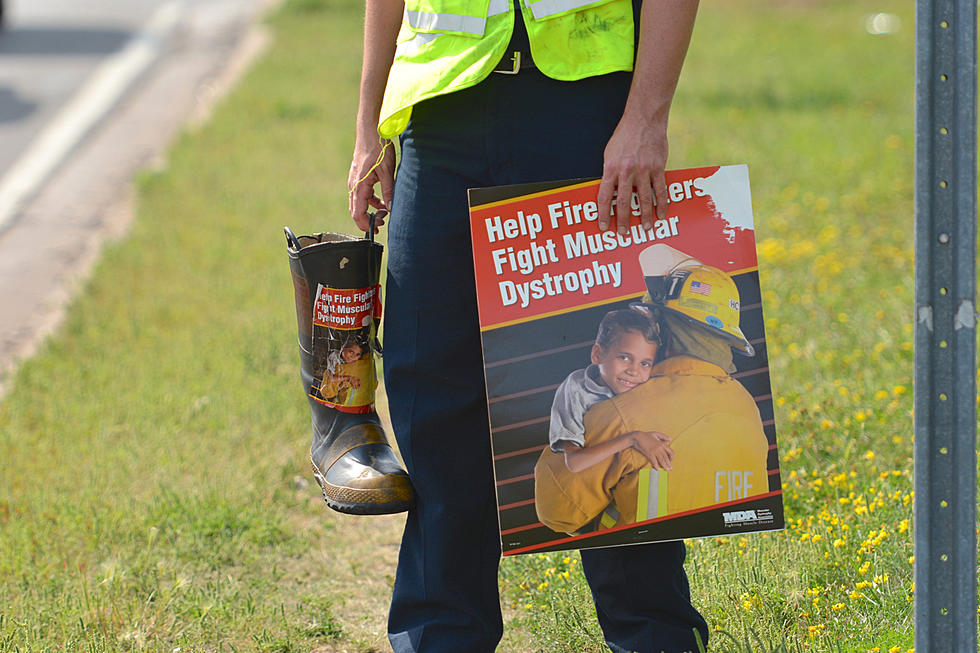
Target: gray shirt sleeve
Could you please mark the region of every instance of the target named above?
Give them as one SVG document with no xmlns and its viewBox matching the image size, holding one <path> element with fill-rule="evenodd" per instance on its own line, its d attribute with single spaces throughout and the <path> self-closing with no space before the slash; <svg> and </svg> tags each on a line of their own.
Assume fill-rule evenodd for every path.
<svg viewBox="0 0 980 653">
<path fill-rule="evenodd" d="M 613 396 L 614 392 L 600 380 L 596 366 L 592 365 L 588 368 L 577 370 L 568 376 L 557 389 L 552 406 L 549 433 L 549 444 L 553 452 L 562 453 L 567 441 L 584 448 L 584 417 L 589 408 L 596 403 Z"/>
</svg>

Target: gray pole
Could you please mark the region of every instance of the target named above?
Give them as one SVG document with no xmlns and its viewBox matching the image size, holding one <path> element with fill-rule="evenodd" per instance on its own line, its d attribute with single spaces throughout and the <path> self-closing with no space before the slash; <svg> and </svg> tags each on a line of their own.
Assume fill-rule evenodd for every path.
<svg viewBox="0 0 980 653">
<path fill-rule="evenodd" d="M 977 650 L 976 483 L 976 212 L 977 0 L 917 0 L 916 54 L 915 283 L 916 320 L 915 343 L 915 627 L 915 651 L 964 653 Z"/>
</svg>

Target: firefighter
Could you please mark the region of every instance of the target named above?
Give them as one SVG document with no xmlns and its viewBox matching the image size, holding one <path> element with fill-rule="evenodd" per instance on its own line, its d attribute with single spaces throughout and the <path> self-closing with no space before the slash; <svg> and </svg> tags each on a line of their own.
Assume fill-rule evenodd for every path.
<svg viewBox="0 0 980 653">
<path fill-rule="evenodd" d="M 389 616 L 389 639 L 395 652 L 493 652 L 503 632 L 496 579 L 500 548 L 468 221 L 467 188 L 599 176 L 600 228 L 627 231 L 630 213 L 611 215 L 612 198 L 639 194 L 644 227 L 666 217 L 667 117 L 697 12 L 697 0 L 485 0 L 477 3 L 454 0 L 370 0 L 366 5 L 365 44 L 354 154 L 349 176 L 350 212 L 360 230 L 369 229 L 368 210 L 390 211 L 384 371 L 394 433 L 416 492 L 405 526 Z M 683 569 L 684 544 L 670 543 L 581 553 L 606 640 L 613 651 L 697 651 L 695 629 L 706 642 L 707 625 L 691 604 Z M 401 144 L 397 178 L 391 137 Z M 639 593 L 634 586 L 637 576 L 652 580 Z M 618 605 L 619 596 L 637 594 L 626 608 Z"/>
<path fill-rule="evenodd" d="M 733 351 L 749 357 L 755 352 L 739 327 L 739 294 L 733 281 L 725 272 L 688 258 L 664 275 L 645 275 L 648 292 L 645 304 L 661 314 L 661 327 L 667 338 L 667 357 L 655 366 L 648 381 L 628 392 L 598 404 L 585 415 L 585 441 L 590 447 L 632 431 L 659 431 L 670 437 L 674 454 L 671 470 L 653 472 L 667 477 L 663 487 L 663 514 L 638 514 L 638 486 L 642 470 L 651 468 L 648 460 L 629 448 L 600 464 L 576 474 L 568 473 L 559 456 L 545 450 L 536 468 L 536 508 L 541 522 L 560 533 L 577 530 L 600 514 L 613 502 L 619 511 L 617 526 L 749 497 L 769 492 L 767 468 L 768 444 L 755 398 L 729 373 L 734 372 Z"/>
</svg>

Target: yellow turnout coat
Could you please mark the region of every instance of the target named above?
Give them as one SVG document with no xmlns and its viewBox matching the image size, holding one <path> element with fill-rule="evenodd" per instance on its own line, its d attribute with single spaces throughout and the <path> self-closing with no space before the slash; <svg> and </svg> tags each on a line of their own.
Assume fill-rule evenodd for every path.
<svg viewBox="0 0 980 653">
<path fill-rule="evenodd" d="M 649 381 L 629 391 L 594 405 L 585 416 L 585 442 L 587 447 L 631 431 L 659 431 L 671 437 L 674 454 L 671 471 L 651 472 L 649 460 L 632 447 L 580 472 L 569 472 L 562 455 L 545 449 L 535 467 L 535 505 L 540 522 L 557 532 L 574 532 L 584 527 L 614 502 L 619 514 L 617 526 L 656 516 L 677 513 L 769 492 L 767 468 L 768 444 L 755 400 L 748 391 L 718 365 L 681 354 L 656 364 Z M 658 492 L 652 501 L 647 494 L 651 487 Z"/>
</svg>

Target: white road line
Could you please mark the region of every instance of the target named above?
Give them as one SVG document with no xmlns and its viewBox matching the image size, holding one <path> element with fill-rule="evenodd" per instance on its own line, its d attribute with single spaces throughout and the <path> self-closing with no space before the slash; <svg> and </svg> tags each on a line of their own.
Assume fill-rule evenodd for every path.
<svg viewBox="0 0 980 653">
<path fill-rule="evenodd" d="M 89 79 L 0 180 L 0 233 L 13 224 L 23 204 L 39 187 L 93 126 L 110 110 L 126 91 L 156 60 L 166 39 L 180 20 L 184 4 L 179 0 L 172 0 L 158 8 L 136 36 L 129 41 L 125 48 L 102 63 Z"/>
</svg>

